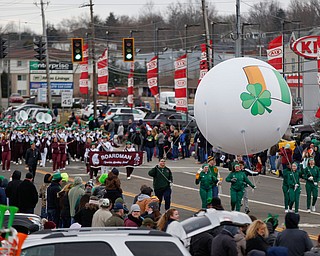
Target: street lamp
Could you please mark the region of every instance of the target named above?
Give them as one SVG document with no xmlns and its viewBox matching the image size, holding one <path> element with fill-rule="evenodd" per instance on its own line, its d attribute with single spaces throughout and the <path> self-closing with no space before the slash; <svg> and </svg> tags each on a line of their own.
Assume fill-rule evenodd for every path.
<svg viewBox="0 0 320 256">
<path fill-rule="evenodd" d="M 224 25 L 229 25 L 229 23 L 225 22 L 218 22 L 220 21 L 216 22 L 212 21 L 211 23 L 212 35 L 212 67 L 214 67 L 214 44 L 215 46 L 214 41 L 214 25 L 219 25 L 217 24 Z"/>
</svg>

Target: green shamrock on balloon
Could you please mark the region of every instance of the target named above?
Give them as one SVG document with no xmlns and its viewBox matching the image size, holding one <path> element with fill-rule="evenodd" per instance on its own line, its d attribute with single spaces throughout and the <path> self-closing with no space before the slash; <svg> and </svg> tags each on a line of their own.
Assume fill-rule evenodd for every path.
<svg viewBox="0 0 320 256">
<path fill-rule="evenodd" d="M 268 108 L 271 104 L 271 95 L 270 91 L 266 90 L 262 91 L 262 86 L 259 82 L 254 84 L 248 84 L 246 88 L 248 92 L 243 92 L 240 96 L 241 101 L 242 99 L 242 104 L 243 108 L 248 109 L 251 107 L 251 114 L 255 116 L 259 114 L 259 115 L 263 115 L 265 111 L 266 110 L 269 114 L 270 112 L 271 114 L 272 110 Z"/>
</svg>

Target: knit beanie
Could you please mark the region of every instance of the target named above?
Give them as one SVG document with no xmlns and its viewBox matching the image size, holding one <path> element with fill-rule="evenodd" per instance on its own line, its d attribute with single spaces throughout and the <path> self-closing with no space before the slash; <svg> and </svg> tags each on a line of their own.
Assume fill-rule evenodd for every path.
<svg viewBox="0 0 320 256">
<path fill-rule="evenodd" d="M 286 214 L 285 219 L 285 225 L 287 229 L 294 229 L 298 228 L 298 226 L 300 219 L 300 215 L 295 213 L 290 212 Z"/>
<path fill-rule="evenodd" d="M 74 180 L 74 186 L 81 184 L 82 184 L 83 181 L 81 177 L 77 176 L 79 177 L 75 177 Z"/>
</svg>

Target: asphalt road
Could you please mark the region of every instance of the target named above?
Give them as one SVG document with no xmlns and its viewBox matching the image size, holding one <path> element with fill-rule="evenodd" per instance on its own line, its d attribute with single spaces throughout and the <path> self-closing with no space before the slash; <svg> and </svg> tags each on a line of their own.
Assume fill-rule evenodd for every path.
<svg viewBox="0 0 320 256">
<path fill-rule="evenodd" d="M 185 219 L 193 215 L 201 206 L 201 202 L 197 185 L 195 185 L 195 174 L 200 165 L 195 163 L 195 159 L 191 158 L 177 161 L 168 160 L 166 164 L 173 172 L 174 180 L 172 199 L 172 207 L 179 209 L 181 219 Z M 260 219 L 265 219 L 269 213 L 275 214 L 279 214 L 279 228 L 284 222 L 284 218 L 285 214 L 283 204 L 283 197 L 281 187 L 282 183 L 281 179 L 271 174 L 255 176 L 249 179 L 256 185 L 257 189 L 249 192 L 250 214 L 255 216 Z M 130 207 L 132 200 L 135 195 L 139 193 L 140 185 L 146 184 L 152 187 L 152 178 L 148 176 L 148 171 L 159 162 L 155 158 L 152 162 L 144 164 L 134 170 L 131 181 L 126 179 L 125 168 L 119 167 L 121 184 L 124 191 L 125 200 Z M 319 233 L 320 221 L 320 201 L 318 201 L 316 207 L 318 212 L 306 213 L 306 196 L 304 184 L 302 181 L 302 191 L 300 199 L 300 227 L 305 230 L 310 234 L 312 239 L 316 239 Z M 220 172 L 223 179 L 220 194 L 223 206 L 226 210 L 230 210 L 230 199 L 229 192 L 230 184 L 223 181 L 229 172 L 228 169 L 220 168 Z M 72 181 L 75 176 L 81 176 L 84 181 L 88 181 L 89 177 L 86 173 L 84 163 L 78 162 L 71 162 L 66 169 Z M 43 182 L 44 174 L 52 171 L 50 162 L 46 167 L 38 167 L 35 183 L 38 189 Z M 27 169 L 22 165 L 12 165 L 10 170 L 22 170 L 24 179 Z M 36 213 L 40 214 L 40 201 L 37 206 Z M 5 177 L 10 178 L 10 173 L 2 173 Z"/>
</svg>

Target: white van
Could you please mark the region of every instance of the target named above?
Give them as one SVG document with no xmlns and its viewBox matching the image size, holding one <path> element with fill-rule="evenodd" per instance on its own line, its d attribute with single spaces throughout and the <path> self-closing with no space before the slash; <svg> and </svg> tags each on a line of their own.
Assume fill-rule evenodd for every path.
<svg viewBox="0 0 320 256">
<path fill-rule="evenodd" d="M 169 92 L 160 92 L 160 109 L 165 110 L 175 110 L 176 108 L 175 96 L 175 92 L 171 92 L 173 91 Z"/>
</svg>

